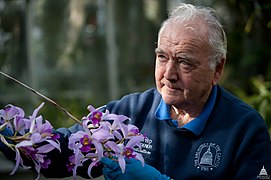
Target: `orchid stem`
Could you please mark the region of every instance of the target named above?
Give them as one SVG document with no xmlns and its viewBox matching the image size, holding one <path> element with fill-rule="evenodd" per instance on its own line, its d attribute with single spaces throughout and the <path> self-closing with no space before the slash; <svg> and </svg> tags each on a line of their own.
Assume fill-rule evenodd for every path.
<svg viewBox="0 0 271 180">
<path fill-rule="evenodd" d="M 81 124 L 82 126 L 82 122 L 75 117 L 71 114 L 65 109 L 60 105 L 51 99 L 40 93 L 34 89 L 30 87 L 16 79 L 12 77 L 1 71 L 0 70 L 0 74 L 1 74 L 9 79 L 10 79 L 22 86 L 31 91 L 37 95 L 41 97 L 58 108 L 59 109 L 63 111 L 63 112 L 77 123 Z"/>
</svg>

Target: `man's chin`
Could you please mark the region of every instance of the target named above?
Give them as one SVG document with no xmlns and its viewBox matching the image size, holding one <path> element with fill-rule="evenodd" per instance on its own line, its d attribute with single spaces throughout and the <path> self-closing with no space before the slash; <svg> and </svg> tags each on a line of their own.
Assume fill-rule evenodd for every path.
<svg viewBox="0 0 271 180">
<path fill-rule="evenodd" d="M 165 103 L 169 105 L 173 105 L 177 103 L 177 101 L 176 96 L 168 95 L 163 95 L 162 93 L 162 97 Z"/>
</svg>

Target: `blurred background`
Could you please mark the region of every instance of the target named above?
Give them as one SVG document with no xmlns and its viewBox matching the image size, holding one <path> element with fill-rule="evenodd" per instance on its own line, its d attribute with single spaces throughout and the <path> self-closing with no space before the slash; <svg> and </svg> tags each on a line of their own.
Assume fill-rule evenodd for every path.
<svg viewBox="0 0 271 180">
<path fill-rule="evenodd" d="M 139 0 L 0 0 L 0 70 L 14 77 L 54 100 L 64 107 L 72 114 L 79 119 L 88 113 L 86 108 L 89 104 L 98 107 L 112 100 L 133 92 L 143 91 L 154 86 L 154 68 L 155 56 L 154 52 L 157 35 L 161 22 L 167 18 L 168 11 L 182 2 L 191 3 L 197 5 L 211 6 L 217 10 L 228 37 L 228 54 L 226 67 L 221 84 L 232 93 L 236 95 L 259 111 L 265 119 L 270 129 L 271 125 L 271 4 L 270 0 Z M 6 78 L 0 75 L 0 109 L 4 108 L 9 103 L 23 108 L 28 116 L 44 100 L 36 95 Z M 40 112 L 55 128 L 70 126 L 75 123 L 53 105 L 47 103 Z M 0 170 L 1 178 L 4 173 Z"/>
</svg>

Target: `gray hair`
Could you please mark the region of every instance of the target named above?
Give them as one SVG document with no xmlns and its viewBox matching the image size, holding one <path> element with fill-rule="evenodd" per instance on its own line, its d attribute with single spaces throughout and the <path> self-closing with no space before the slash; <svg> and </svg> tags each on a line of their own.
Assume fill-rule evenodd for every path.
<svg viewBox="0 0 271 180">
<path fill-rule="evenodd" d="M 208 38 L 208 42 L 211 48 L 212 52 L 210 63 L 210 69 L 214 69 L 218 63 L 220 63 L 221 59 L 226 59 L 227 49 L 227 38 L 225 33 L 221 24 L 218 20 L 218 18 L 214 9 L 208 7 L 196 6 L 189 4 L 181 3 L 178 7 L 169 14 L 169 18 L 163 22 L 158 34 L 158 42 L 159 44 L 161 32 L 165 29 L 167 25 L 177 22 L 182 23 L 182 22 L 191 20 L 195 18 L 199 18 L 205 22 L 207 26 Z"/>
</svg>

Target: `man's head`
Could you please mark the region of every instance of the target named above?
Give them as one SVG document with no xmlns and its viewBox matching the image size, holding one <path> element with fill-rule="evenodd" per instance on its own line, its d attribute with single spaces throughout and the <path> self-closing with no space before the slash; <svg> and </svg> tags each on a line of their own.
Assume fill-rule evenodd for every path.
<svg viewBox="0 0 271 180">
<path fill-rule="evenodd" d="M 203 104 L 206 102 L 213 85 L 217 83 L 223 71 L 227 51 L 226 44 L 226 36 L 221 24 L 219 22 L 216 17 L 213 9 L 201 7 L 196 7 L 192 5 L 185 4 L 181 4 L 178 8 L 171 13 L 169 18 L 163 23 L 158 35 L 158 40 L 156 52 L 156 65 L 155 74 L 157 89 L 161 93 L 164 100 L 167 104 L 171 104 L 176 106 L 197 105 L 194 103 Z"/>
</svg>

